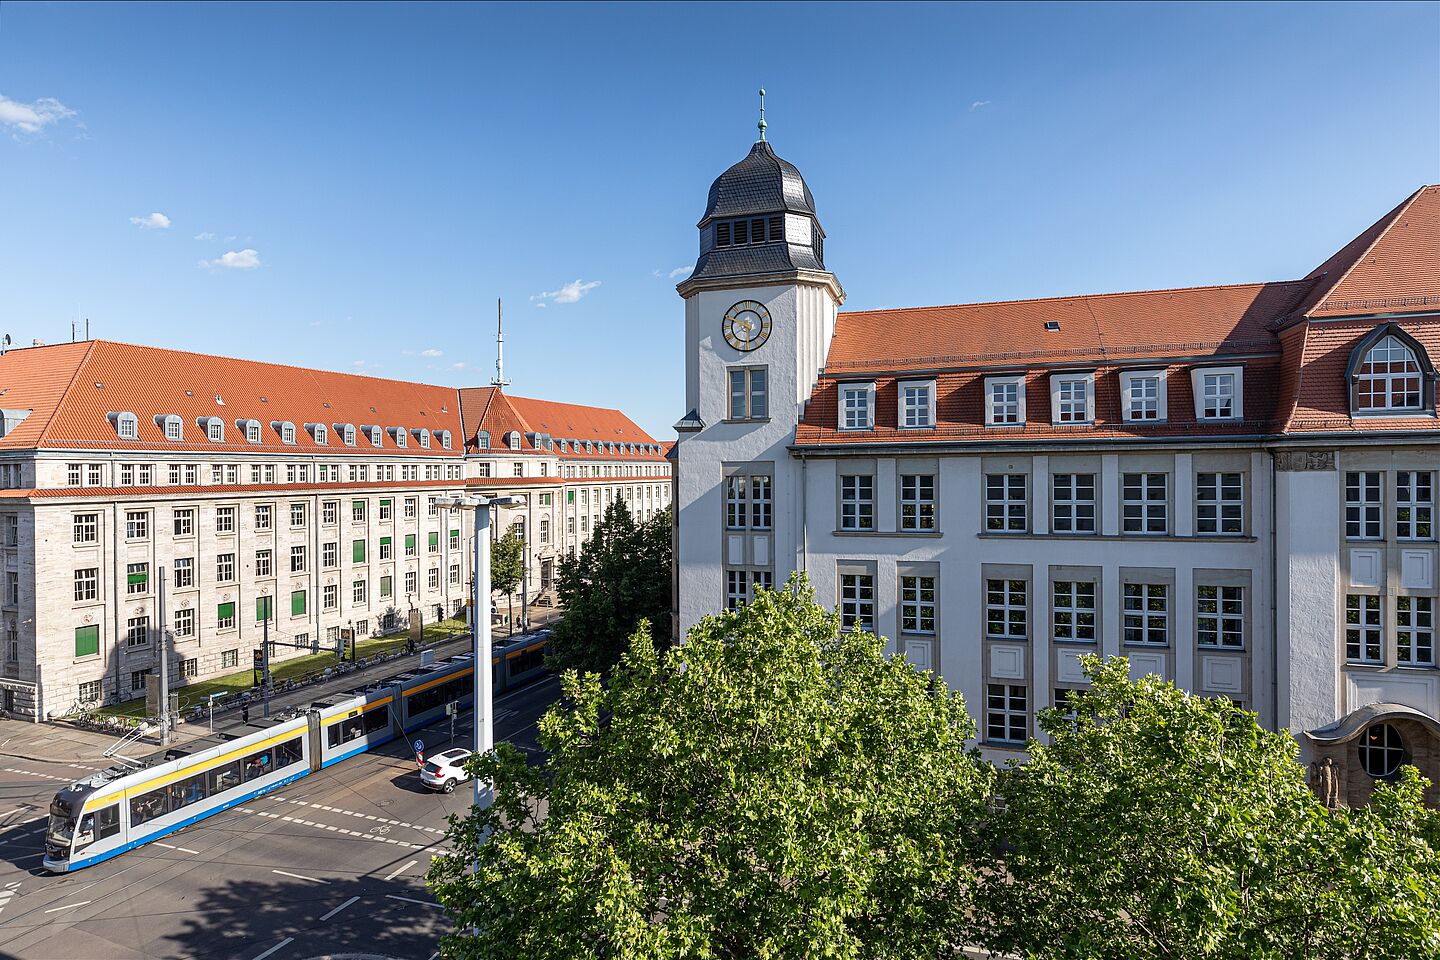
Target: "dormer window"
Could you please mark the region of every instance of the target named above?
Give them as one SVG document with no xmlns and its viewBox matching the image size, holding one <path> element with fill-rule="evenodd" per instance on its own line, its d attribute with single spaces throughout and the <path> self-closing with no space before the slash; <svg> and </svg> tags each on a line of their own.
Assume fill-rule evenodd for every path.
<svg viewBox="0 0 1440 960">
<path fill-rule="evenodd" d="M 1195 401 L 1197 419 L 1207 421 L 1243 419 L 1243 367 L 1228 367 L 1207 367 L 1197 368 L 1192 371 L 1192 385 Z"/>
<path fill-rule="evenodd" d="M 875 387 L 873 383 L 841 384 L 839 388 L 839 428 L 843 430 L 870 430 L 873 426 L 873 416 Z"/>
<path fill-rule="evenodd" d="M 138 439 L 138 419 L 136 415 L 130 412 L 122 412 L 113 415 L 117 434 L 121 439 L 132 440 Z"/>
<path fill-rule="evenodd" d="M 347 423 L 339 426 L 343 442 L 346 446 L 355 446 L 357 442 L 356 426 Z"/>
<path fill-rule="evenodd" d="M 1094 403 L 1093 374 L 1058 373 L 1051 376 L 1051 399 L 1052 423 L 1057 424 L 1091 423 L 1094 418 Z"/>
<path fill-rule="evenodd" d="M 476 437 L 477 448 L 483 450 L 491 449 L 491 436 L 488 431 L 481 430 L 477 432 Z"/>
<path fill-rule="evenodd" d="M 312 435 L 316 444 L 321 445 L 328 445 L 328 429 L 325 424 L 314 424 L 312 430 Z"/>
<path fill-rule="evenodd" d="M 383 446 L 383 429 L 379 426 L 371 426 L 368 430 L 369 439 L 373 446 L 378 448 Z"/>
<path fill-rule="evenodd" d="M 935 427 L 935 383 L 932 379 L 925 381 L 902 381 L 899 385 L 899 402 L 898 427 L 902 429 L 917 429 Z"/>
<path fill-rule="evenodd" d="M 256 444 L 261 443 L 261 425 L 259 421 L 254 419 L 242 421 L 245 438 L 249 443 Z"/>
<path fill-rule="evenodd" d="M 1422 412 L 1433 408 L 1436 372 L 1423 346 L 1396 324 L 1390 323 L 1376 328 L 1360 342 L 1352 353 L 1347 372 L 1350 383 L 1351 409 L 1355 415 L 1366 415 Z"/>
<path fill-rule="evenodd" d="M 1023 426 L 1025 422 L 1025 404 L 1024 379 L 1023 375 L 989 377 L 985 379 L 986 413 L 986 424 L 993 426 Z"/>
<path fill-rule="evenodd" d="M 183 440 L 183 422 L 179 416 L 175 415 L 167 415 L 163 417 L 163 428 L 165 439 L 172 442 L 178 442 Z"/>
<path fill-rule="evenodd" d="M 506 436 L 507 447 L 512 450 L 517 450 L 521 449 L 521 437 L 518 431 L 510 431 Z"/>
<path fill-rule="evenodd" d="M 1139 371 L 1122 371 L 1120 375 L 1123 420 L 1134 423 L 1161 422 L 1167 420 L 1167 402 L 1165 373 L 1162 369 Z"/>
<path fill-rule="evenodd" d="M 438 432 L 441 442 L 442 449 L 450 449 L 452 441 L 451 436 L 451 432 L 447 430 L 443 430 Z"/>
<path fill-rule="evenodd" d="M 428 430 L 420 429 L 417 433 L 421 448 L 428 449 L 430 448 L 430 434 Z"/>
<path fill-rule="evenodd" d="M 278 430 L 283 444 L 292 445 L 296 444 L 296 429 L 294 423 L 288 422 L 281 422 L 278 426 Z"/>
<path fill-rule="evenodd" d="M 224 421 L 217 417 L 210 417 L 200 418 L 199 423 L 205 431 L 207 439 L 211 442 L 224 442 Z"/>
<path fill-rule="evenodd" d="M 768 217 L 746 218 L 718 221 L 714 224 L 715 234 L 715 246 L 720 247 L 741 246 L 780 241 L 784 241 L 784 216 L 776 214 Z"/>
<path fill-rule="evenodd" d="M 408 441 L 407 430 L 402 427 L 397 427 L 392 430 L 397 447 L 404 448 L 408 447 Z"/>
</svg>

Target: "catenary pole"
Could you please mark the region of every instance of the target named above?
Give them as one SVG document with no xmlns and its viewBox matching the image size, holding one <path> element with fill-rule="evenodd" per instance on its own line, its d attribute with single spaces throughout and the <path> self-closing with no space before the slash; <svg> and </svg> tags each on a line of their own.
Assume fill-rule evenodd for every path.
<svg viewBox="0 0 1440 960">
<path fill-rule="evenodd" d="M 490 579 L 490 552 L 489 548 L 490 504 L 482 500 L 475 505 L 475 540 L 473 564 L 472 613 L 472 631 L 474 646 L 474 715 L 476 752 L 483 755 L 493 750 L 491 645 L 491 627 L 488 604 L 482 605 L 482 584 L 488 584 Z M 483 809 L 489 807 L 493 801 L 493 789 L 488 781 L 483 783 L 477 776 L 474 781 L 473 805 Z"/>
<path fill-rule="evenodd" d="M 166 568 L 160 565 L 157 569 L 158 583 L 158 628 L 160 707 L 161 723 L 160 744 L 165 747 L 170 741 L 169 697 L 169 645 L 167 641 L 166 616 Z"/>
</svg>

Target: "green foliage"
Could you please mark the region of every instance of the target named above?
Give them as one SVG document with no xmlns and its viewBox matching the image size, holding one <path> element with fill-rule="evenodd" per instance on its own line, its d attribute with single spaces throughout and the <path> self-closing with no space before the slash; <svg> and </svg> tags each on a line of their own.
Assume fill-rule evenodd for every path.
<svg viewBox="0 0 1440 960">
<path fill-rule="evenodd" d="M 1132 683 L 1125 660 L 1086 660 L 1092 688 L 1074 700 L 1075 720 L 1051 710 L 1040 722 L 1052 744 L 1031 743 L 1029 761 L 1008 770 L 999 789 L 1006 803 L 988 822 L 991 855 L 978 862 L 973 937 L 990 948 L 1030 958 L 1369 958 L 1395 960 L 1440 956 L 1440 860 L 1423 836 L 1434 831 L 1434 813 L 1421 806 L 1421 782 L 1412 769 L 1399 785 L 1382 789 L 1368 809 L 1331 813 L 1309 791 L 1292 736 L 1262 730 L 1253 716 L 1222 700 L 1191 696 L 1152 676 Z"/>
<path fill-rule="evenodd" d="M 576 669 L 607 674 L 620 660 L 633 633 L 642 622 L 649 622 L 651 640 L 662 649 L 670 642 L 671 572 L 671 523 L 669 510 L 661 512 L 645 523 L 638 524 L 621 499 L 611 504 L 579 554 L 562 557 L 555 584 L 564 615 L 550 642 L 546 661 L 555 670 Z"/>
<path fill-rule="evenodd" d="M 512 528 L 492 544 L 490 566 L 490 588 L 492 592 L 501 592 L 509 595 L 514 593 L 519 587 L 523 577 L 523 560 L 524 542 L 515 529 Z"/>
<path fill-rule="evenodd" d="M 818 606 L 804 580 L 795 577 L 780 593 L 764 592 L 743 610 L 709 618 L 691 631 L 685 644 L 658 654 L 643 624 L 607 687 L 593 674 L 565 674 L 565 702 L 542 719 L 540 736 L 551 757 L 543 769 L 533 769 L 507 744 L 473 763 L 497 788 L 497 804 L 454 825 L 454 854 L 437 859 L 428 880 L 456 923 L 442 945 L 445 957 L 544 960 L 563 958 L 903 958 L 948 956 L 968 897 L 968 839 L 989 791 L 990 769 L 966 751 L 974 729 L 960 698 L 898 658 L 886 658 L 882 639 L 840 629 L 837 617 Z"/>
</svg>

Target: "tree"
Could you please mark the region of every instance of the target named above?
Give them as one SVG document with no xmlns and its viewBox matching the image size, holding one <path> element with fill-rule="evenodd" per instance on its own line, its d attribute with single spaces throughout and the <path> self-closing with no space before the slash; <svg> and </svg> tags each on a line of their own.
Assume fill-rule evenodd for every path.
<svg viewBox="0 0 1440 960">
<path fill-rule="evenodd" d="M 660 654 L 642 623 L 608 686 L 595 674 L 564 674 L 565 697 L 539 724 L 549 760 L 533 770 L 508 743 L 473 761 L 475 774 L 494 781 L 497 802 L 452 826 L 453 853 L 435 860 L 428 881 L 456 923 L 442 950 L 451 958 L 749 958 L 947 957 L 966 902 L 967 838 L 988 793 L 988 769 L 966 751 L 974 730 L 961 698 L 899 658 L 887 657 L 881 638 L 841 628 L 836 616 L 818 606 L 803 578 L 795 577 L 781 592 L 762 592 L 742 610 L 708 618 L 690 632 L 686 643 Z"/>
<path fill-rule="evenodd" d="M 490 587 L 492 593 L 496 591 L 506 593 L 508 602 L 510 622 L 513 630 L 513 593 L 520 587 L 524 574 L 524 541 L 514 526 L 513 526 L 491 546 Z M 489 609 L 476 612 L 482 616 L 489 616 Z"/>
<path fill-rule="evenodd" d="M 611 504 L 578 555 L 572 553 L 561 559 L 556 581 L 557 592 L 564 614 L 548 646 L 547 661 L 555 670 L 575 669 L 608 673 L 620 659 L 632 634 L 641 622 L 649 622 L 651 639 L 662 650 L 670 641 L 671 524 L 669 511 L 662 511 L 645 523 L 637 524 L 622 499 Z"/>
<path fill-rule="evenodd" d="M 999 788 L 1005 802 L 987 824 L 991 854 L 978 862 L 973 937 L 989 949 L 1032 958 L 1411 958 L 1440 956 L 1440 859 L 1424 837 L 1435 832 L 1435 814 L 1421 805 L 1422 782 L 1413 770 L 1395 787 L 1383 787 L 1367 810 L 1331 812 L 1311 793 L 1291 735 L 1262 730 L 1255 717 L 1224 700 L 1190 695 L 1152 676 L 1132 682 L 1123 658 L 1102 663 L 1093 656 L 1085 661 L 1092 688 L 1071 700 L 1072 714 L 1046 711 L 1039 724 L 1052 743 L 1031 742 L 1028 761 L 1007 771 Z"/>
</svg>

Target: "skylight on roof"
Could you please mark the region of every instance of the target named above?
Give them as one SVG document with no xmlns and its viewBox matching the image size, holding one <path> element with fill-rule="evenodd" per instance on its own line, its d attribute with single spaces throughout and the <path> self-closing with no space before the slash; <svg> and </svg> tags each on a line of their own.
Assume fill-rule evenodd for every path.
<svg viewBox="0 0 1440 960">
<path fill-rule="evenodd" d="M 1047 320 L 1044 324 L 1044 329 L 1048 332 L 1058 332 L 1060 329 L 1060 322 L 1057 320 Z"/>
</svg>

